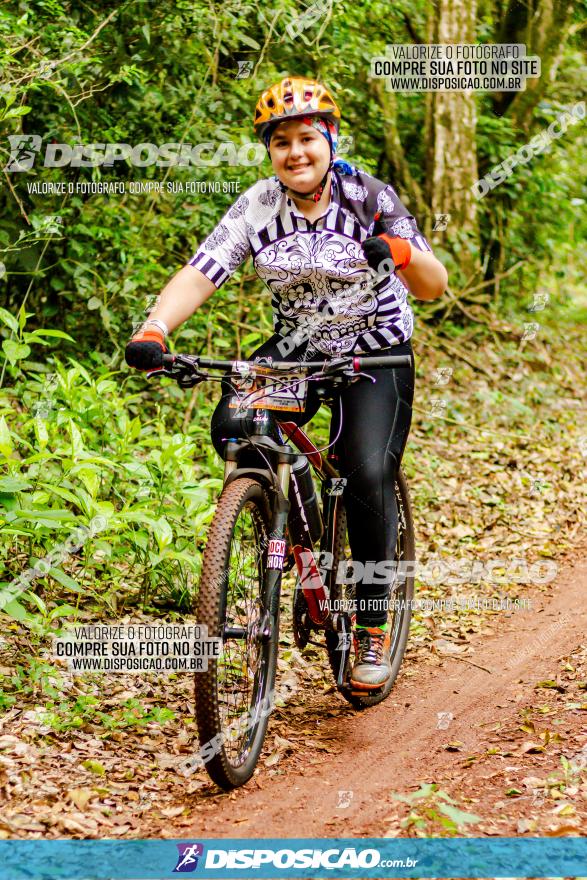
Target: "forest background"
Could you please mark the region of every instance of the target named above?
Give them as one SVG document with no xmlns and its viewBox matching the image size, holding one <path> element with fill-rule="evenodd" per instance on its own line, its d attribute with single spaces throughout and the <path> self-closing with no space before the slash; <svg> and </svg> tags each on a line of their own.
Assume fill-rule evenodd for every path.
<svg viewBox="0 0 587 880">
<path fill-rule="evenodd" d="M 252 112 L 260 91 L 290 72 L 326 81 L 342 109 L 348 160 L 394 185 L 449 270 L 450 291 L 437 303 L 415 303 L 418 392 L 413 429 L 404 462 L 413 494 L 420 556 L 483 558 L 503 552 L 554 561 L 578 539 L 587 460 L 587 436 L 584 427 L 586 291 L 585 128 L 581 120 L 479 201 L 472 184 L 585 99 L 585 4 L 562 0 L 491 2 L 457 0 L 299 4 L 285 0 L 266 5 L 245 0 L 99 3 L 32 2 L 5 3 L 0 10 L 0 157 L 4 168 L 10 160 L 9 135 L 39 135 L 44 143 L 213 144 L 235 145 L 229 157 L 253 139 Z M 266 159 L 262 165 L 230 164 L 161 169 L 116 162 L 111 167 L 4 170 L 0 202 L 0 590 L 36 567 L 27 588 L 0 611 L 0 707 L 7 710 L 24 699 L 45 709 L 44 724 L 61 731 L 86 725 L 173 724 L 173 712 L 124 697 L 105 714 L 98 698 L 62 693 L 62 672 L 46 655 L 47 640 L 61 620 L 120 617 L 135 612 L 173 616 L 189 609 L 222 471 L 207 434 L 218 389 L 203 385 L 188 393 L 165 381 L 151 384 L 124 364 L 124 344 L 170 276 L 186 262 L 237 196 L 226 183 L 245 189 L 272 171 Z M 526 43 L 528 55 L 540 55 L 543 73 L 520 93 L 394 94 L 370 76 L 371 58 L 383 55 L 388 43 L 491 42 Z M 272 333 L 269 297 L 248 263 L 171 337 L 174 351 L 244 357 Z M 206 182 L 209 192 L 148 194 L 32 193 L 30 184 L 131 181 Z M 99 517 L 100 526 L 74 553 L 58 551 L 75 529 L 86 529 Z M 415 614 L 414 643 L 430 638 L 429 623 Z M 423 595 L 443 595 L 442 585 L 419 584 Z M 316 417 L 317 437 L 325 436 L 326 415 Z"/>
</svg>

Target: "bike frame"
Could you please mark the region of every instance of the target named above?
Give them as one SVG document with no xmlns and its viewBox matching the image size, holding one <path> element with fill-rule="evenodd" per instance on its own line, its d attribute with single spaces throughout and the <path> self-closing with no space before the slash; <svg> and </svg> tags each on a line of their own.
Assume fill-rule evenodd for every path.
<svg viewBox="0 0 587 880">
<path fill-rule="evenodd" d="M 287 547 L 285 533 L 292 504 L 288 498 L 293 460 L 300 452 L 307 457 L 322 484 L 331 479 L 336 479 L 339 475 L 331 460 L 324 457 L 304 431 L 293 422 L 277 422 L 280 437 L 283 432 L 294 445 L 295 449 L 288 443 L 279 444 L 269 435 L 270 421 L 268 410 L 258 408 L 253 420 L 253 433 L 245 440 L 229 440 L 226 445 L 224 482 L 225 486 L 239 477 L 254 476 L 261 479 L 274 494 L 269 542 L 267 549 L 266 576 L 263 593 L 264 614 L 261 628 L 264 635 L 270 636 L 272 621 L 277 620 L 282 577 Z M 329 607 L 330 593 L 326 566 L 322 569 L 317 565 L 302 503 L 294 480 L 294 506 L 302 515 L 289 525 L 291 544 L 302 591 L 307 603 L 309 617 L 316 628 L 348 631 L 349 625 L 340 613 L 332 614 Z M 320 545 L 332 548 L 334 533 L 337 497 L 327 493 L 323 501 L 324 507 L 325 532 Z M 252 446 L 264 455 L 269 452 L 277 462 L 276 469 L 239 466 L 241 453 Z M 336 458 L 334 452 L 329 459 Z"/>
<path fill-rule="evenodd" d="M 253 433 L 243 440 L 228 439 L 225 449 L 224 486 L 240 477 L 250 476 L 260 481 L 273 496 L 271 508 L 271 528 L 267 550 L 262 598 L 263 608 L 260 630 L 262 638 L 271 638 L 274 626 L 278 625 L 281 582 L 287 548 L 286 531 L 291 504 L 288 496 L 294 459 L 300 452 L 308 458 L 323 486 L 328 479 L 340 477 L 333 463 L 338 458 L 334 449 L 326 459 L 296 423 L 286 421 L 277 423 L 278 438 L 283 441 L 282 430 L 286 432 L 287 439 L 293 441 L 299 452 L 287 443 L 278 442 L 270 436 L 270 410 L 258 407 L 253 418 Z M 350 615 L 345 611 L 332 613 L 329 600 L 333 574 L 324 576 L 314 557 L 313 546 L 302 501 L 294 478 L 294 501 L 300 514 L 290 525 L 290 535 L 293 553 L 310 620 L 315 628 L 335 631 L 342 635 L 342 652 L 338 684 L 342 686 L 342 676 L 350 648 L 350 641 L 347 637 L 351 627 Z M 203 357 L 163 354 L 163 369 L 147 373 L 148 377 L 162 373 L 174 376 L 164 368 L 179 365 L 178 383 L 180 387 L 192 387 L 201 378 L 208 378 L 200 372 L 207 369 L 222 369 L 243 378 L 261 364 L 237 361 L 229 362 Z M 411 366 L 412 360 L 410 355 L 384 355 L 364 357 L 352 355 L 335 359 L 328 364 L 324 362 L 305 362 L 304 368 L 339 384 L 336 376 L 370 375 L 362 372 L 363 367 Z M 321 541 L 321 552 L 324 547 L 332 560 L 340 501 L 333 491 L 323 493 L 324 518 L 326 529 Z M 265 459 L 268 468 L 239 466 L 241 452 L 255 447 Z M 278 371 L 299 373 L 299 361 L 271 363 Z M 329 449 L 333 446 L 333 420 L 331 424 Z M 276 469 L 267 457 L 266 452 L 276 461 Z"/>
</svg>

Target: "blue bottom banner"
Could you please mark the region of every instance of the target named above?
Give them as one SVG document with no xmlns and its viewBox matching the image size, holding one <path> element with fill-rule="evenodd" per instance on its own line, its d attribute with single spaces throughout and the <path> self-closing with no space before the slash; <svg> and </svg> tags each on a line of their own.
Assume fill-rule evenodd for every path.
<svg viewBox="0 0 587 880">
<path fill-rule="evenodd" d="M 540 878 L 587 876 L 587 838 L 568 837 L 555 839 L 534 838 L 382 839 L 359 838 L 305 839 L 110 840 L 0 840 L 0 880 L 145 880 L 191 874 L 196 878 L 296 878 L 300 877 L 373 878 Z"/>
</svg>

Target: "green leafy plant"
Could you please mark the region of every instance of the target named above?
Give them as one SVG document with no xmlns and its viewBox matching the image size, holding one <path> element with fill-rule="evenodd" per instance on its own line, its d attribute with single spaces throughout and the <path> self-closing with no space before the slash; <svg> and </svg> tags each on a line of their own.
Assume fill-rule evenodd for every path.
<svg viewBox="0 0 587 880">
<path fill-rule="evenodd" d="M 14 367 L 19 361 L 25 361 L 31 354 L 31 345 L 38 344 L 45 346 L 49 344 L 47 337 L 66 339 L 73 342 L 72 337 L 62 331 L 54 329 L 37 329 L 33 331 L 25 331 L 27 320 L 34 313 L 27 313 L 22 305 L 16 317 L 5 309 L 0 308 L 0 320 L 10 331 L 10 336 L 2 341 L 2 350 L 7 361 Z"/>
<path fill-rule="evenodd" d="M 417 791 L 407 795 L 392 793 L 392 798 L 407 804 L 411 807 L 409 815 L 401 823 L 401 827 L 407 829 L 413 828 L 416 832 L 425 832 L 431 836 L 453 836 L 462 835 L 466 826 L 476 824 L 483 820 L 478 815 L 462 810 L 448 793 L 440 789 L 436 783 L 423 783 Z M 438 829 L 438 834 L 434 833 L 434 829 Z"/>
</svg>

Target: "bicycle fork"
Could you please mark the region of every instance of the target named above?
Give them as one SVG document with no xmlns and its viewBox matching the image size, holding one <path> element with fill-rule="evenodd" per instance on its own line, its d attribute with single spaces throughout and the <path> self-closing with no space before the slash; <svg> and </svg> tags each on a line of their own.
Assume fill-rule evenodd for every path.
<svg viewBox="0 0 587 880">
<path fill-rule="evenodd" d="M 271 518 L 269 535 L 264 541 L 261 549 L 266 559 L 264 570 L 265 574 L 262 593 L 262 615 L 258 628 L 258 634 L 263 639 L 269 639 L 272 634 L 272 626 L 278 622 L 281 581 L 287 548 L 286 529 L 290 507 L 288 495 L 292 466 L 291 461 L 295 456 L 291 448 L 278 444 L 268 437 L 268 421 L 263 411 L 256 411 L 252 435 L 247 442 L 233 438 L 227 443 L 225 455 L 224 485 L 239 477 L 248 475 L 262 479 L 266 485 L 270 480 L 273 490 L 273 502 L 271 506 Z M 260 451 L 271 452 L 277 456 L 277 473 L 267 469 L 239 466 L 239 453 L 249 445 L 258 446 Z"/>
</svg>

